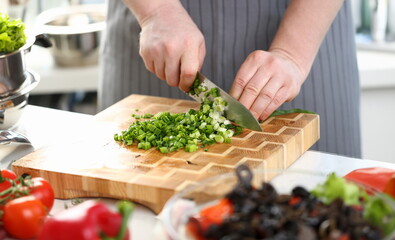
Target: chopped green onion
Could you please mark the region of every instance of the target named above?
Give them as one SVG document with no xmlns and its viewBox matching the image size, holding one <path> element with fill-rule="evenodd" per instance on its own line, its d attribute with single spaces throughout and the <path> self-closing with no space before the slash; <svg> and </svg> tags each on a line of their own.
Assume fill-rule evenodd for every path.
<svg viewBox="0 0 395 240">
<path fill-rule="evenodd" d="M 166 147 L 160 147 L 159 149 L 161 153 L 168 153 L 168 148 Z"/>
<path fill-rule="evenodd" d="M 189 144 L 187 145 L 186 146 L 185 151 L 188 152 L 192 152 L 196 151 L 199 147 L 197 145 L 193 144 Z"/>
<path fill-rule="evenodd" d="M 136 119 L 149 119 L 144 121 L 136 121 L 130 125 L 128 129 L 114 135 L 114 140 L 123 142 L 128 145 L 132 145 L 137 142 L 137 148 L 147 150 L 155 146 L 161 153 L 172 152 L 183 148 L 188 152 L 193 152 L 207 145 L 218 143 L 230 143 L 232 136 L 242 133 L 243 128 L 231 124 L 231 122 L 224 117 L 224 111 L 227 105 L 226 101 L 220 97 L 218 89 L 212 89 L 208 91 L 207 87 L 200 85 L 199 79 L 196 79 L 189 94 L 200 95 L 202 100 L 202 104 L 199 110 L 190 109 L 189 111 L 182 113 L 178 113 L 172 114 L 168 112 L 162 112 L 155 115 L 149 114 L 140 115 L 132 114 L 130 115 Z"/>
</svg>

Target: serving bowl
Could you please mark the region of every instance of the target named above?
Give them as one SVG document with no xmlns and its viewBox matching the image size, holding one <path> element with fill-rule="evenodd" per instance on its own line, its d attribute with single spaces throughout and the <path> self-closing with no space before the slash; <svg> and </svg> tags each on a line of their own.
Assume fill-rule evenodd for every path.
<svg viewBox="0 0 395 240">
<path fill-rule="evenodd" d="M 39 32 L 47 34 L 53 44 L 51 51 L 56 64 L 63 67 L 71 67 L 92 65 L 98 63 L 100 42 L 102 33 L 105 28 L 106 12 L 106 8 L 104 4 L 84 4 L 80 5 L 75 5 L 59 8 L 53 8 L 45 11 L 38 15 L 36 24 Z"/>
<path fill-rule="evenodd" d="M 238 178 L 236 173 L 221 175 L 207 179 L 186 188 L 168 200 L 164 208 L 161 218 L 164 228 L 170 239 L 184 240 L 191 239 L 197 239 L 188 231 L 186 226 L 191 217 L 195 217 L 200 213 L 202 209 L 208 209 L 219 204 L 226 194 L 230 193 L 238 184 L 244 184 Z M 291 190 L 298 186 L 310 190 L 323 183 L 327 180 L 327 176 L 322 174 L 309 171 L 299 170 L 295 169 L 291 170 L 282 170 L 273 169 L 262 171 L 253 171 L 251 178 L 251 185 L 255 188 L 260 188 L 263 182 L 269 182 L 279 194 L 290 194 Z M 394 200 L 388 197 L 383 197 L 390 207 L 395 208 Z M 386 236 L 386 239 L 393 239 L 395 236 L 395 229 L 394 232 Z M 382 197 L 378 192 L 373 192 L 378 196 Z M 395 220 L 393 215 L 391 221 Z M 366 188 L 364 186 L 358 185 L 360 187 Z"/>
</svg>

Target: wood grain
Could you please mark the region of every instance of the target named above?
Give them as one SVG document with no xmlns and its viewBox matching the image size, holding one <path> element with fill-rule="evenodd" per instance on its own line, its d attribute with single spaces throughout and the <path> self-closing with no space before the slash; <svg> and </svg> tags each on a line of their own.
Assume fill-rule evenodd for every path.
<svg viewBox="0 0 395 240">
<path fill-rule="evenodd" d="M 177 112 L 183 112 L 200 106 L 197 102 L 139 95 L 131 95 L 96 115 L 91 127 L 84 133 L 78 133 L 77 138 L 71 143 L 59 145 L 54 144 L 48 147 L 39 149 L 16 161 L 12 165 L 12 169 L 18 174 L 26 173 L 34 176 L 41 176 L 47 179 L 54 188 L 56 198 L 64 199 L 79 197 L 107 197 L 121 199 L 129 199 L 142 204 L 156 212 L 160 212 L 167 200 L 174 194 L 187 186 L 205 178 L 224 173 L 233 172 L 236 166 L 240 164 L 248 164 L 251 168 L 265 170 L 270 169 L 285 169 L 314 144 L 319 138 L 319 116 L 312 114 L 291 114 L 270 118 L 261 124 L 265 132 L 256 132 L 245 129 L 242 134 L 232 138 L 231 144 L 215 144 L 207 147 L 207 153 L 202 149 L 192 153 L 187 153 L 182 150 L 166 154 L 161 153 L 154 148 L 147 151 L 139 149 L 135 146 L 126 146 L 113 140 L 113 134 L 127 128 L 132 121 L 131 114 L 155 113 L 164 111 Z"/>
</svg>

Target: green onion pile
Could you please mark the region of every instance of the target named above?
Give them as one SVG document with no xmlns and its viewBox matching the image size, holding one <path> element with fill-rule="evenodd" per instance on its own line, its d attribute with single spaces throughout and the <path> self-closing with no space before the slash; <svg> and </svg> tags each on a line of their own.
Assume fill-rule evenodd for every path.
<svg viewBox="0 0 395 240">
<path fill-rule="evenodd" d="M 187 152 L 193 152 L 208 145 L 216 143 L 230 143 L 233 135 L 241 134 L 243 128 L 232 124 L 224 116 L 224 112 L 227 105 L 223 98 L 219 96 L 218 89 L 212 89 L 208 91 L 207 87 L 201 85 L 199 79 L 196 78 L 189 94 L 197 96 L 203 92 L 202 103 L 199 110 L 190 109 L 188 112 L 172 114 L 168 112 L 162 112 L 155 115 L 147 114 L 141 115 L 131 114 L 136 119 L 149 119 L 144 121 L 137 121 L 131 124 L 128 129 L 114 135 L 115 141 L 121 141 L 127 145 L 132 145 L 136 142 L 139 149 L 147 150 L 153 147 L 157 148 L 162 153 L 166 153 L 175 151 L 183 148 Z"/>
</svg>

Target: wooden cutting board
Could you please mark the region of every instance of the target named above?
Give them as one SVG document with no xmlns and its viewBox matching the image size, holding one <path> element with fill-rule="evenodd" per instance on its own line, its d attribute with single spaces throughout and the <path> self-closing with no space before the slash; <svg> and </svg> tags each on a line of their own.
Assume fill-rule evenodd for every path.
<svg viewBox="0 0 395 240">
<path fill-rule="evenodd" d="M 141 150 L 135 146 L 126 146 L 113 140 L 113 135 L 128 128 L 132 121 L 131 114 L 155 113 L 164 111 L 177 112 L 184 112 L 192 108 L 198 108 L 199 104 L 192 101 L 179 100 L 139 95 L 131 95 L 95 116 L 92 126 L 85 132 L 73 133 L 70 128 L 70 134 L 78 137 L 72 143 L 53 145 L 39 149 L 14 162 L 11 167 L 18 175 L 26 173 L 32 176 L 42 176 L 50 182 L 54 189 L 56 198 L 64 199 L 79 197 L 107 197 L 121 199 L 129 199 L 142 204 L 148 207 L 157 213 L 161 211 L 166 201 L 175 193 L 189 185 L 208 177 L 234 171 L 235 167 L 240 164 L 246 164 L 255 169 L 285 169 L 314 144 L 319 138 L 319 116 L 312 114 L 291 114 L 270 118 L 261 124 L 265 132 L 255 132 L 245 129 L 242 134 L 232 138 L 231 144 L 215 144 L 207 147 L 207 152 L 202 149 L 192 153 L 188 153 L 183 150 L 166 154 L 161 153 L 155 149 Z"/>
</svg>

